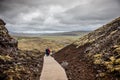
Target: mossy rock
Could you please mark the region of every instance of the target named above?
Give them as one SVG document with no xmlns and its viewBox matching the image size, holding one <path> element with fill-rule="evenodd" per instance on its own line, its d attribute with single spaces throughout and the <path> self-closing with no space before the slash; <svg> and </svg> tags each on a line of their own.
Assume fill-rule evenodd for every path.
<svg viewBox="0 0 120 80">
<path fill-rule="evenodd" d="M 100 73 L 99 74 L 100 77 L 105 77 L 106 75 L 107 74 L 102 72 Z"/>
<path fill-rule="evenodd" d="M 120 58 L 119 58 L 115 60 L 116 65 L 117 64 L 120 64 Z"/>
<path fill-rule="evenodd" d="M 12 59 L 13 58 L 8 55 L 3 56 L 1 55 L 0 55 L 0 60 L 7 61 L 11 61 Z"/>
<path fill-rule="evenodd" d="M 115 70 L 120 72 L 120 65 L 116 65 L 114 68 Z"/>
</svg>

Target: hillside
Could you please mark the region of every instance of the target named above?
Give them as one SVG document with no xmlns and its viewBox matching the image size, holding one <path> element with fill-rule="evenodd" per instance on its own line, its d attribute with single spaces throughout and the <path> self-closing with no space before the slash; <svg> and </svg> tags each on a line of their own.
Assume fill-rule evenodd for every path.
<svg viewBox="0 0 120 80">
<path fill-rule="evenodd" d="M 58 62 L 65 68 L 67 75 L 69 79 L 70 80 L 118 80 L 120 79 L 119 75 L 120 77 L 120 17 L 118 18 L 96 30 L 80 38 L 76 41 L 70 45 L 64 48 L 55 54 L 53 55 Z"/>
<path fill-rule="evenodd" d="M 38 51 L 39 50 L 25 51 L 25 50 L 23 51 L 18 49 L 18 41 L 13 38 L 10 36 L 8 31 L 5 26 L 6 23 L 2 20 L 0 18 L 0 80 L 39 80 L 41 69 L 42 71 L 43 58 L 43 54 Z"/>
</svg>

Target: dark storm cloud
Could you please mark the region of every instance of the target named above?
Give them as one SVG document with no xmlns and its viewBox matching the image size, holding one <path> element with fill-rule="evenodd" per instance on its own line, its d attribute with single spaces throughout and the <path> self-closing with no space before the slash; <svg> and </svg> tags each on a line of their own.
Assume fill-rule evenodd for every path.
<svg viewBox="0 0 120 80">
<path fill-rule="evenodd" d="M 15 32 L 24 31 L 63 31 L 82 30 L 91 30 L 95 29 L 108 22 L 115 18 L 120 16 L 120 0 L 0 0 L 0 17 L 4 19 L 7 23 L 7 28 L 11 31 L 17 31 Z"/>
<path fill-rule="evenodd" d="M 117 1 L 120 5 L 120 0 L 118 0 Z"/>
<path fill-rule="evenodd" d="M 115 1 L 111 0 L 103 0 L 105 1 L 99 0 L 101 1 L 95 0 L 97 1 L 92 2 L 94 1 L 89 2 L 92 4 L 83 5 L 79 5 L 71 9 L 66 12 L 67 14 L 66 16 L 69 14 L 70 17 L 68 18 L 60 17 L 58 17 L 63 19 L 61 21 L 64 23 L 68 23 L 68 24 L 72 23 L 71 24 L 73 23 L 77 24 L 75 23 L 81 24 L 80 22 L 84 23 L 83 22 L 83 21 L 87 23 L 86 24 L 89 22 L 93 22 L 91 21 L 95 22 L 96 20 L 100 22 L 101 23 L 104 21 L 110 20 L 114 18 L 119 17 L 120 13 L 120 4 L 119 4 L 114 0 Z"/>
</svg>

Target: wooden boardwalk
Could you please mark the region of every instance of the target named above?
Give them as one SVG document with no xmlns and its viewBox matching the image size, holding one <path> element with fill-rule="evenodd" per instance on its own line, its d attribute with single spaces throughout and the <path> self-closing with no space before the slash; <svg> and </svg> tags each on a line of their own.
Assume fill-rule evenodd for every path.
<svg viewBox="0 0 120 80">
<path fill-rule="evenodd" d="M 64 70 L 61 66 L 53 57 L 50 56 L 46 57 L 48 56 L 44 56 L 44 62 L 42 72 L 40 79 L 41 80 L 68 80 L 66 74 Z"/>
</svg>

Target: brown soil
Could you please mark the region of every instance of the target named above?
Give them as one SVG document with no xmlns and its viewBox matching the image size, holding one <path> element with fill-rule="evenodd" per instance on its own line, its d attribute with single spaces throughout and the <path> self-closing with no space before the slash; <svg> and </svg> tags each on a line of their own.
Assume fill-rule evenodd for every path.
<svg viewBox="0 0 120 80">
<path fill-rule="evenodd" d="M 81 54 L 83 53 L 79 51 L 83 51 L 81 50 L 85 48 L 84 47 L 82 48 L 78 48 L 78 49 L 74 47 L 76 46 L 73 45 L 71 45 L 67 47 L 60 51 L 56 54 L 54 54 L 55 59 L 60 62 L 60 65 L 63 61 L 68 62 L 68 66 L 63 68 L 65 68 L 65 69 L 69 80 L 97 80 L 95 79 L 96 75 L 96 71 L 94 71 L 94 69 L 92 65 L 88 63 L 88 61 L 84 58 L 84 54 Z"/>
</svg>

